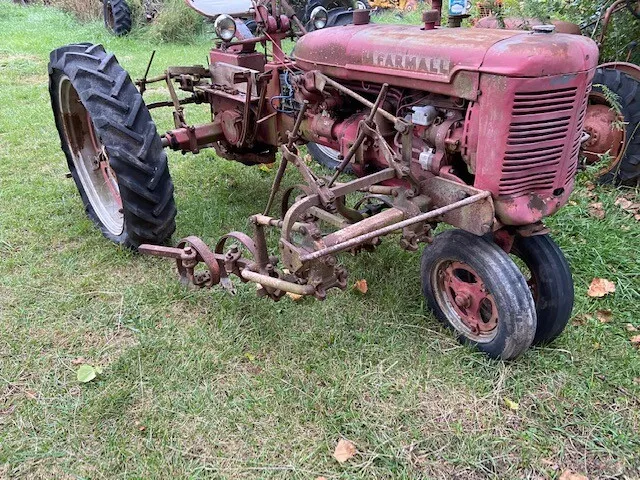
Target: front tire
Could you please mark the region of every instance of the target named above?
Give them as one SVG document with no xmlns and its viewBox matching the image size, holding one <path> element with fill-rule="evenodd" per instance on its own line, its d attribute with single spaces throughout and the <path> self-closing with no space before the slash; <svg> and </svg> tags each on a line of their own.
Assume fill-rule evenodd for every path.
<svg viewBox="0 0 640 480">
<path fill-rule="evenodd" d="M 565 328 L 571 316 L 574 303 L 574 286 L 570 267 L 562 251 L 548 234 L 529 237 L 516 237 L 511 252 L 525 264 L 530 273 L 529 285 L 536 307 L 537 327 L 533 344 L 537 345 L 549 343 L 559 336 Z"/>
<path fill-rule="evenodd" d="M 434 314 L 441 322 L 457 333 L 459 341 L 473 346 L 493 358 L 508 360 L 521 356 L 532 344 L 536 330 L 536 318 L 534 302 L 524 277 L 510 257 L 495 244 L 483 238 L 461 230 L 448 230 L 437 236 L 432 245 L 425 248 L 422 255 L 421 270 L 423 295 Z"/>
<path fill-rule="evenodd" d="M 167 159 L 154 123 L 138 91 L 127 73 L 118 63 L 114 55 L 106 53 L 101 45 L 73 44 L 51 51 L 49 67 L 49 88 L 55 121 L 69 168 L 83 201 L 88 216 L 107 238 L 120 245 L 135 249 L 142 243 L 160 244 L 168 240 L 175 229 L 176 210 L 173 195 L 173 185 L 168 169 Z"/>
</svg>

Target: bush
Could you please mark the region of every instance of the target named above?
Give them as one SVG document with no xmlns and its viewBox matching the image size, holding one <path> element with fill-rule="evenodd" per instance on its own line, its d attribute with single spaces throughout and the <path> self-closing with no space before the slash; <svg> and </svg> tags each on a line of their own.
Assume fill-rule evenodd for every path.
<svg viewBox="0 0 640 480">
<path fill-rule="evenodd" d="M 205 29 L 205 19 L 195 11 L 187 6 L 183 0 L 166 0 L 151 26 L 150 31 L 151 35 L 157 39 L 164 42 L 180 42 L 187 43 L 203 33 Z"/>
<path fill-rule="evenodd" d="M 588 0 L 529 0 L 521 1 L 505 0 L 505 16 L 513 15 L 531 17 L 545 21 L 551 19 L 560 19 L 570 21 L 586 27 L 583 33 L 595 39 L 599 36 L 601 30 L 594 31 L 594 26 L 587 27 L 600 16 L 612 2 Z M 640 38 L 640 21 L 633 17 L 629 11 L 625 9 L 613 16 L 603 45 L 601 49 L 601 62 L 619 60 L 626 60 L 630 41 Z M 631 61 L 636 64 L 640 63 L 640 47 L 632 52 Z M 601 21 L 596 24 L 601 27 Z"/>
</svg>

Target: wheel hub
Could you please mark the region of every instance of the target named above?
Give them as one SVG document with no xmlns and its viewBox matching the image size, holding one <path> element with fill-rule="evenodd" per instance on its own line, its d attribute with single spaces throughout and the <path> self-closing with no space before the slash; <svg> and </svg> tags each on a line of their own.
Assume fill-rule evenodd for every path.
<svg viewBox="0 0 640 480">
<path fill-rule="evenodd" d="M 591 137 L 584 145 L 584 154 L 590 164 L 598 162 L 603 154 L 609 153 L 611 160 L 611 164 L 606 168 L 609 170 L 618 163 L 623 152 L 624 139 L 625 133 L 623 129 L 617 128 L 617 124 L 621 121 L 620 115 L 607 104 L 601 103 L 590 104 L 587 110 L 584 129 Z"/>
<path fill-rule="evenodd" d="M 487 289 L 481 278 L 475 270 L 465 263 L 459 262 L 449 262 L 440 266 L 438 276 L 441 290 L 444 294 L 445 299 L 459 320 L 459 323 L 473 335 L 479 338 L 493 336 L 498 324 L 498 315 L 494 297 Z"/>
</svg>

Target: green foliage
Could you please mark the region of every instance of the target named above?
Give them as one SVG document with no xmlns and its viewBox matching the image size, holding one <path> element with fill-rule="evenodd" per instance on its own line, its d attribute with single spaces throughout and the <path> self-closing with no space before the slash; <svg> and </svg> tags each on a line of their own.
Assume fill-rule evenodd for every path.
<svg viewBox="0 0 640 480">
<path fill-rule="evenodd" d="M 505 15 L 512 15 L 537 18 L 542 21 L 547 21 L 551 19 L 559 19 L 576 23 L 583 27 L 583 33 L 588 36 L 597 39 L 601 32 L 602 22 L 598 20 L 613 2 L 612 0 L 603 1 L 587 0 L 528 0 L 518 1 L 506 0 L 504 4 Z M 640 21 L 633 17 L 627 9 L 623 9 L 612 16 L 605 40 L 601 49 L 601 62 L 619 60 L 626 60 L 630 41 L 640 38 Z M 634 63 L 640 63 L 640 47 L 632 53 L 630 60 Z"/>
<path fill-rule="evenodd" d="M 151 35 L 158 40 L 165 42 L 170 42 L 189 43 L 196 37 L 202 34 L 205 29 L 205 19 L 192 9 L 187 6 L 183 0 L 166 0 L 162 8 L 158 14 L 150 28 Z"/>
</svg>

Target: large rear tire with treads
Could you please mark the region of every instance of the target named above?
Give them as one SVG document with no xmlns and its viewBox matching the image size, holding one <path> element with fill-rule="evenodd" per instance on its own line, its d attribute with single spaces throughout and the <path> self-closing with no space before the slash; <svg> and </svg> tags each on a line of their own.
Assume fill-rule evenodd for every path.
<svg viewBox="0 0 640 480">
<path fill-rule="evenodd" d="M 134 249 L 143 243 L 160 244 L 169 239 L 175 229 L 176 209 L 173 194 L 173 185 L 168 168 L 167 157 L 150 114 L 133 82 L 113 54 L 106 53 L 101 45 L 85 44 L 73 44 L 51 51 L 49 67 L 49 88 L 55 121 L 70 171 L 85 205 L 86 213 L 107 238 L 120 245 Z"/>
</svg>

